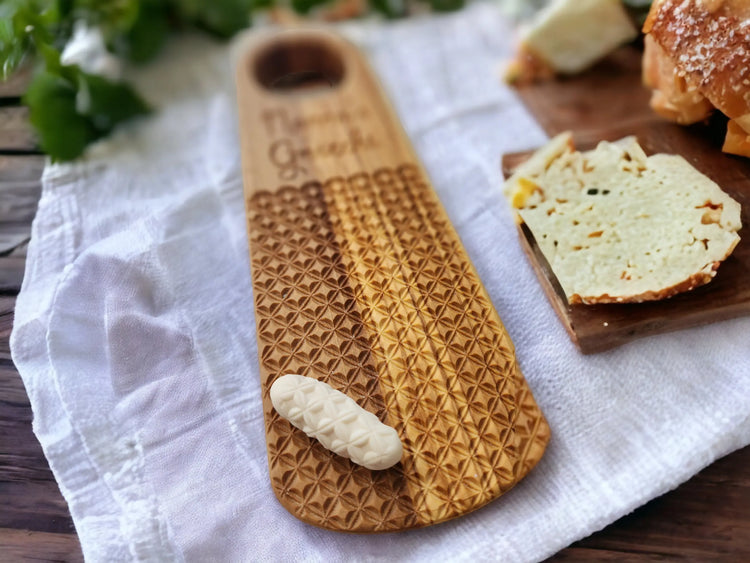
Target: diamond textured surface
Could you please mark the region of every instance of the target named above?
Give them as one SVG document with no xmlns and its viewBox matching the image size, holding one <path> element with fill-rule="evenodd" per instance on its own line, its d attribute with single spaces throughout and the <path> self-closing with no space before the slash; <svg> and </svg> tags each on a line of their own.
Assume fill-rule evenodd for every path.
<svg viewBox="0 0 750 563">
<path fill-rule="evenodd" d="M 302 520 L 329 529 L 363 532 L 393 531 L 439 523 L 480 507 L 514 486 L 540 460 L 550 432 L 517 366 L 513 346 L 441 205 L 417 164 L 407 164 L 255 193 L 248 199 L 248 218 L 270 474 L 274 491 L 281 503 Z M 405 447 L 401 462 L 389 470 L 370 471 L 328 451 L 275 413 L 267 393 L 275 378 L 288 373 L 300 373 L 324 381 L 397 430 Z"/>
</svg>

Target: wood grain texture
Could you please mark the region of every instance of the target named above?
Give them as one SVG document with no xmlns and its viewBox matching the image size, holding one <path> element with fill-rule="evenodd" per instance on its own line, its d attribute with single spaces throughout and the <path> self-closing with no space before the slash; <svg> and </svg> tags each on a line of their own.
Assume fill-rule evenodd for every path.
<svg viewBox="0 0 750 563">
<path fill-rule="evenodd" d="M 9 156 L 0 151 L 0 182 L 5 183 L 14 183 L 18 185 L 26 186 L 35 192 L 39 192 L 41 184 L 41 178 L 45 162 L 45 157 L 38 155 Z M 0 222 L 9 219 L 0 214 Z"/>
<path fill-rule="evenodd" d="M 0 544 L 3 550 L 3 557 L 5 561 L 12 562 L 40 561 L 75 563 L 84 561 L 77 537 L 71 534 L 39 532 L 26 530 L 6 529 L 0 528 Z"/>
<path fill-rule="evenodd" d="M 41 192 L 41 176 L 44 165 L 45 158 L 39 155 L 30 155 L 10 156 L 0 154 L 0 295 L 15 295 L 20 289 L 25 269 L 26 247 L 31 237 L 31 223 L 35 215 Z"/>
<path fill-rule="evenodd" d="M 25 92 L 31 80 L 31 66 L 28 65 L 18 70 L 5 81 L 0 81 L 0 98 L 11 98 L 20 102 L 20 98 Z"/>
<path fill-rule="evenodd" d="M 365 62 L 353 46 L 328 33 L 299 30 L 267 37 L 254 45 L 240 63 L 237 74 L 243 168 L 270 474 L 273 490 L 286 509 L 308 523 L 340 531 L 381 532 L 421 527 L 451 519 L 483 506 L 514 486 L 540 460 L 550 432 L 517 366 L 513 346 L 394 113 Z M 329 383 L 398 431 L 405 449 L 401 462 L 388 470 L 370 471 L 328 451 L 293 427 L 274 410 L 267 393 L 276 377 L 295 372 Z"/>
<path fill-rule="evenodd" d="M 640 50 L 631 47 L 620 51 L 602 65 L 579 77 L 536 84 L 519 90 L 522 99 L 550 136 L 572 129 L 579 149 L 593 148 L 599 140 L 613 140 L 635 134 L 647 153 L 666 153 L 682 155 L 698 169 L 716 182 L 742 205 L 742 239 L 730 257 L 721 266 L 715 278 L 709 284 L 665 300 L 635 304 L 570 305 L 530 231 L 525 226 L 519 228 L 521 243 L 535 270 L 549 300 L 572 339 L 583 353 L 594 353 L 621 345 L 641 337 L 682 329 L 750 314 L 750 244 L 746 230 L 750 220 L 750 160 L 723 154 L 720 150 L 724 130 L 720 115 L 713 122 L 687 128 L 666 122 L 653 114 L 648 105 L 648 94 L 640 80 Z M 504 155 L 503 170 L 507 178 L 518 163 L 530 153 Z"/>
<path fill-rule="evenodd" d="M 61 494 L 40 446 L 32 431 L 32 414 L 25 388 L 9 356 L 8 341 L 12 324 L 12 312 L 15 301 L 14 297 L 0 297 L 0 507 L 0 542 L 3 554 L 0 561 L 17 561 L 31 559 L 65 561 L 82 561 L 82 555 L 68 507 Z"/>
<path fill-rule="evenodd" d="M 63 498 L 39 443 L 32 431 L 32 412 L 24 385 L 11 359 L 9 341 L 12 328 L 16 294 L 20 288 L 25 267 L 25 249 L 41 191 L 41 176 L 45 160 L 44 156 L 4 154 L 0 149 L 0 508 L 0 560 L 9 562 L 35 560 L 76 562 L 84 560 L 67 504 Z M 16 82 L 6 83 L 0 90 L 0 96 L 21 96 L 26 81 L 19 78 Z M 18 148 L 18 144 L 7 141 L 5 123 L 0 122 L 0 146 Z"/>
<path fill-rule="evenodd" d="M 674 491 L 655 499 L 601 531 L 556 554 L 550 561 L 636 561 L 640 562 L 660 560 L 715 561 L 750 561 L 750 446 L 717 461 Z"/>
<path fill-rule="evenodd" d="M 0 107 L 0 152 L 22 153 L 21 154 L 37 152 L 38 148 L 35 136 L 31 126 L 28 120 L 28 111 L 27 107 L 13 106 L 7 107 Z"/>
</svg>

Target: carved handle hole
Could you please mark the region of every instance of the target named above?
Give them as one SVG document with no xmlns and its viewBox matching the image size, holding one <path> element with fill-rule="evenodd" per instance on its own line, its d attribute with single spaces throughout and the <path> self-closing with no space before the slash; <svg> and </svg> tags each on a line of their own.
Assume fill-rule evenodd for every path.
<svg viewBox="0 0 750 563">
<path fill-rule="evenodd" d="M 344 64 L 339 54 L 322 39 L 303 37 L 284 37 L 276 39 L 259 54 L 254 63 L 253 74 L 256 80 L 266 88 L 272 91 L 281 93 L 331 89 L 337 86 L 345 75 Z"/>
</svg>

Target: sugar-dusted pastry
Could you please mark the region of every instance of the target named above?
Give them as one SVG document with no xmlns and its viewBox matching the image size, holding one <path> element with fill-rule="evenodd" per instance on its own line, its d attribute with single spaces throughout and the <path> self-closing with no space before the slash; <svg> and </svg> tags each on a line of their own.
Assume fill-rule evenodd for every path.
<svg viewBox="0 0 750 563">
<path fill-rule="evenodd" d="M 643 71 L 644 81 L 653 91 L 651 106 L 657 113 L 681 124 L 695 123 L 704 119 L 717 109 L 730 118 L 723 150 L 729 153 L 750 157 L 750 0 L 655 0 L 644 27 L 646 33 Z"/>
</svg>

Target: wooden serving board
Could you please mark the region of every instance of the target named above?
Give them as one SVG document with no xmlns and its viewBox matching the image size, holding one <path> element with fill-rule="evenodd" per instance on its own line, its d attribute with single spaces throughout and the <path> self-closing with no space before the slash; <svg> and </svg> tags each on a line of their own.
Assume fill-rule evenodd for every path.
<svg viewBox="0 0 750 563">
<path fill-rule="evenodd" d="M 451 519 L 478 508 L 510 489 L 539 461 L 550 432 L 517 365 L 512 344 L 404 132 L 360 53 L 341 38 L 323 31 L 295 30 L 258 38 L 241 59 L 237 73 L 243 169 L 270 478 L 275 495 L 290 512 L 305 522 L 335 530 L 354 532 L 384 532 L 419 527 Z M 273 409 L 268 392 L 275 378 L 287 373 L 300 373 L 329 383 L 399 432 L 405 450 L 401 462 L 389 470 L 370 471 L 330 452 L 282 419 Z"/>
<path fill-rule="evenodd" d="M 641 85 L 641 49 L 630 46 L 620 50 L 597 67 L 581 76 L 531 85 L 518 89 L 521 98 L 550 136 L 569 130 L 575 133 L 577 147 L 581 149 L 593 148 L 599 140 L 613 140 L 635 134 L 647 153 L 668 153 L 682 155 L 699 170 L 711 178 L 742 205 L 742 239 L 730 257 L 721 265 L 715 278 L 709 284 L 666 300 L 637 304 L 569 305 L 555 277 L 527 228 L 519 229 L 521 242 L 551 303 L 572 339 L 583 353 L 594 353 L 621 345 L 641 337 L 682 329 L 750 314 L 750 160 L 721 153 L 725 124 L 723 116 L 716 116 L 710 123 L 685 127 L 666 122 L 654 114 L 649 107 L 649 91 Z M 504 155 L 502 165 L 506 178 L 531 152 Z"/>
</svg>

